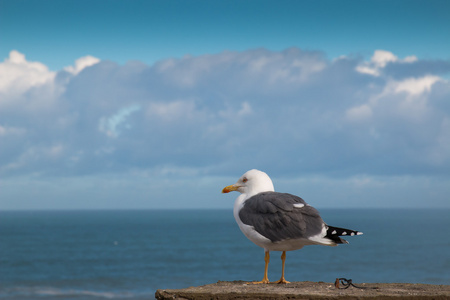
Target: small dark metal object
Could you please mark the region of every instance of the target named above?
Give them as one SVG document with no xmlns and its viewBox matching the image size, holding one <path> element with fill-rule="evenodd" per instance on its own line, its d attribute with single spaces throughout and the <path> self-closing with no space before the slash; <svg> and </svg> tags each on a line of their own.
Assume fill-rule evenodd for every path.
<svg viewBox="0 0 450 300">
<path fill-rule="evenodd" d="M 335 285 L 336 288 L 339 289 L 346 289 L 352 286 L 356 288 L 363 289 L 377 289 L 377 287 L 365 287 L 355 286 L 357 285 L 353 284 L 352 279 L 340 278 L 336 278 Z M 342 285 L 343 287 L 339 286 Z"/>
</svg>

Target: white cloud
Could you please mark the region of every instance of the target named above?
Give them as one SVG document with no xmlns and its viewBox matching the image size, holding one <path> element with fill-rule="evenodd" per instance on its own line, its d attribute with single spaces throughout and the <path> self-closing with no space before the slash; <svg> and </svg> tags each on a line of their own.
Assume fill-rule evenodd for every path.
<svg viewBox="0 0 450 300">
<path fill-rule="evenodd" d="M 412 63 L 418 61 L 418 58 L 415 56 L 408 56 L 403 59 L 400 59 L 395 55 L 391 52 L 383 50 L 376 50 L 370 60 L 370 62 L 364 62 L 360 64 L 356 67 L 356 71 L 363 74 L 368 74 L 374 76 L 380 76 L 382 69 L 386 67 L 390 63 Z"/>
<path fill-rule="evenodd" d="M 436 111 L 430 102 L 430 95 L 433 85 L 439 82 L 446 84 L 449 83 L 438 76 L 428 75 L 418 78 L 408 78 L 400 80 L 387 79 L 383 88 L 378 93 L 374 93 L 367 98 L 364 104 L 360 104 L 347 109 L 345 115 L 347 121 L 372 124 L 383 120 L 383 122 L 389 121 L 394 123 L 396 118 L 413 122 L 415 124 L 427 121 Z"/>
<path fill-rule="evenodd" d="M 189 101 L 178 100 L 166 103 L 162 102 L 153 102 L 148 105 L 147 115 L 151 117 L 156 117 L 164 121 L 176 121 L 181 119 L 190 118 L 195 112 L 195 105 L 194 101 Z"/>
<path fill-rule="evenodd" d="M 23 135 L 26 131 L 26 130 L 22 128 L 13 127 L 1 126 L 0 124 L 0 137 L 3 136 L 12 136 Z"/>
<path fill-rule="evenodd" d="M 267 73 L 268 81 L 271 84 L 275 84 L 278 82 L 287 82 L 291 83 L 298 82 L 302 82 L 307 81 L 308 77 L 325 69 L 326 63 L 317 56 L 303 57 L 294 57 L 291 59 L 286 59 L 288 55 L 296 52 L 296 49 L 289 49 L 282 53 L 273 54 L 271 53 L 258 56 L 249 60 L 248 64 L 248 68 L 250 72 L 259 76 L 262 72 Z"/>
<path fill-rule="evenodd" d="M 253 111 L 250 104 L 248 102 L 244 102 L 243 101 L 241 109 L 236 113 L 240 116 L 244 116 L 249 115 L 253 113 Z"/>
<path fill-rule="evenodd" d="M 392 62 L 398 61 L 398 57 L 396 56 L 392 53 L 388 51 L 382 50 L 376 50 L 371 58 L 371 63 L 372 63 L 377 67 L 383 68 L 385 67 L 387 63 Z"/>
<path fill-rule="evenodd" d="M 122 130 L 120 129 L 124 127 L 129 129 L 130 125 L 126 123 L 127 118 L 133 113 L 138 111 L 142 108 L 140 106 L 135 104 L 135 105 L 128 106 L 121 109 L 113 115 L 109 117 L 102 117 L 99 122 L 99 131 L 105 133 L 109 137 L 118 137 Z"/>
<path fill-rule="evenodd" d="M 306 189 L 312 187 L 316 193 L 350 193 L 356 207 L 362 197 L 360 191 L 369 189 L 373 195 L 386 193 L 385 189 L 395 190 L 400 199 L 410 199 L 408 190 L 424 179 L 435 178 L 440 204 L 447 198 L 448 185 L 442 184 L 450 174 L 450 104 L 450 81 L 443 79 L 450 62 L 419 60 L 413 56 L 402 59 L 387 51 L 377 51 L 369 62 L 346 57 L 330 61 L 321 53 L 292 48 L 284 51 L 270 51 L 263 49 L 163 60 L 152 66 L 141 64 L 120 65 L 85 56 L 72 66 L 58 72 L 51 72 L 44 64 L 27 61 L 23 54 L 13 51 L 0 66 L 1 77 L 11 71 L 12 76 L 0 81 L 0 175 L 11 183 L 16 178 L 56 178 L 91 178 L 109 187 L 111 178 L 118 187 L 125 178 L 134 178 L 127 183 L 127 189 L 116 188 L 114 193 L 139 186 L 143 194 L 148 194 L 148 182 L 157 182 L 150 189 L 161 191 L 161 197 L 167 197 L 167 190 L 178 196 L 177 184 L 182 184 L 184 194 L 196 194 L 196 190 L 207 186 L 216 192 L 217 178 L 236 177 L 252 167 L 262 169 L 281 181 L 302 179 Z M 412 194 L 423 195 L 429 187 L 424 184 Z M 207 178 L 208 184 L 202 185 L 202 178 Z M 205 205 L 211 202 L 209 193 Z M 385 200 L 384 205 L 394 205 Z"/>
<path fill-rule="evenodd" d="M 26 60 L 25 55 L 14 50 L 9 53 L 9 58 L 5 59 L 3 63 L 0 63 L 0 95 L 8 95 L 8 97 L 4 96 L 0 98 L 0 105 L 10 97 L 22 94 L 31 88 L 46 84 L 54 80 L 56 72 L 49 71 L 48 67 L 41 63 L 37 62 L 30 62 Z"/>
<path fill-rule="evenodd" d="M 446 173 L 450 165 L 444 132 L 447 128 L 445 118 L 450 119 L 449 107 L 443 99 L 448 99 L 449 83 L 435 72 L 437 62 L 418 61 L 414 58 L 401 59 L 387 51 L 377 51 L 369 63 L 347 57 L 330 61 L 320 53 L 292 48 L 278 53 L 262 49 L 164 60 L 152 66 L 129 64 L 123 66 L 89 57 L 80 58 L 73 67 L 57 73 L 51 73 L 45 65 L 27 62 L 22 54 L 14 52 L 0 67 L 13 67 L 22 70 L 16 76 L 17 81 L 28 82 L 26 89 L 3 88 L 0 102 L 9 102 L 8 110 L 0 109 L 0 142 L 4 147 L 0 153 L 0 173 L 4 176 L 12 173 L 84 174 L 138 170 L 144 172 L 167 168 L 172 170 L 193 169 L 202 174 L 229 174 L 255 167 L 267 170 L 274 174 L 304 174 L 323 173 L 344 176 L 359 174 L 411 174 Z M 428 74 L 420 76 L 407 76 L 407 69 L 402 70 L 402 77 L 390 76 L 393 64 L 414 65 L 416 74 Z M 49 75 L 42 83 L 31 84 L 30 75 L 40 73 Z M 378 76 L 367 76 L 355 70 L 355 66 L 366 67 Z M 80 71 L 91 65 L 89 72 Z"/>
<path fill-rule="evenodd" d="M 369 104 L 364 104 L 359 106 L 350 108 L 346 112 L 346 118 L 352 121 L 360 121 L 369 120 L 372 116 L 373 114 L 372 109 Z"/>
<path fill-rule="evenodd" d="M 411 95 L 419 95 L 425 92 L 430 92 L 431 88 L 436 82 L 443 81 L 443 79 L 438 76 L 429 75 L 419 78 L 410 78 L 394 83 L 392 87 L 396 93 L 406 92 Z"/>
<path fill-rule="evenodd" d="M 361 64 L 363 65 L 359 65 L 356 67 L 356 71 L 360 72 L 358 73 L 366 74 L 374 76 L 379 76 L 380 74 L 377 68 L 375 67 L 370 66 L 366 64 Z"/>
<path fill-rule="evenodd" d="M 418 58 L 416 56 L 413 55 L 405 57 L 402 61 L 401 59 L 401 62 L 408 63 L 413 63 L 418 61 Z"/>
<path fill-rule="evenodd" d="M 53 158 L 56 158 L 63 154 L 64 149 L 64 145 L 60 144 L 58 144 L 51 146 L 48 150 L 48 155 Z"/>
<path fill-rule="evenodd" d="M 224 119 L 231 120 L 236 120 L 236 118 L 244 117 L 249 115 L 253 113 L 253 110 L 250 104 L 246 101 L 240 103 L 240 107 L 238 106 L 229 107 L 225 110 L 219 110 L 218 115 Z"/>
<path fill-rule="evenodd" d="M 75 65 L 73 66 L 69 66 L 64 68 L 64 70 L 75 75 L 76 75 L 86 68 L 94 65 L 100 62 L 100 59 L 96 58 L 92 56 L 86 56 L 80 58 L 75 61 Z"/>
</svg>

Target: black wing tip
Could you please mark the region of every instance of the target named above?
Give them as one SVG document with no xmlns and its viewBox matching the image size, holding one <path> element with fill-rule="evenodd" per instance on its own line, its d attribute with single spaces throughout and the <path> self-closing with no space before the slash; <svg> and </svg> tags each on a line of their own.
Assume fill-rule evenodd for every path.
<svg viewBox="0 0 450 300">
<path fill-rule="evenodd" d="M 342 236 L 352 236 L 361 235 L 364 233 L 362 232 L 353 230 L 342 228 L 330 226 L 327 226 L 327 232 L 326 237 L 327 237 L 331 239 Z"/>
</svg>

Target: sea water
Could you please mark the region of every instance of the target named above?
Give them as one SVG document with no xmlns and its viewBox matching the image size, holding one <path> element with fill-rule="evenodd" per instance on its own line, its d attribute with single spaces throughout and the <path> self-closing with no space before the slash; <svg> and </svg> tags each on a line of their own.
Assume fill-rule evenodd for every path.
<svg viewBox="0 0 450 300">
<path fill-rule="evenodd" d="M 0 211 L 0 299 L 153 299 L 155 289 L 182 288 L 224 281 L 240 280 L 249 281 L 262 279 L 264 267 L 264 251 L 245 238 L 235 222 L 231 210 L 144 210 L 137 211 Z M 300 250 L 287 252 L 286 269 L 286 279 L 290 281 L 321 281 L 332 282 L 339 277 L 351 278 L 354 283 L 371 282 L 401 282 L 439 284 L 450 284 L 450 210 L 359 209 L 341 210 L 321 209 L 321 216 L 330 225 L 363 231 L 365 235 L 346 238 L 351 244 L 336 247 L 308 246 Z M 269 280 L 278 280 L 281 272 L 280 252 L 271 252 L 269 271 Z"/>
</svg>

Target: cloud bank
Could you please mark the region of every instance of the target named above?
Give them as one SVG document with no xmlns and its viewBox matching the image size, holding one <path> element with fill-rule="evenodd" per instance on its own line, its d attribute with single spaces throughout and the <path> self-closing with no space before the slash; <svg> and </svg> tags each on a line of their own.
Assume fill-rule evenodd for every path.
<svg viewBox="0 0 450 300">
<path fill-rule="evenodd" d="M 9 179 L 16 176 L 65 177 L 137 172 L 156 175 L 170 172 L 192 176 L 238 176 L 249 168 L 259 168 L 279 177 L 325 176 L 347 178 L 354 176 L 450 176 L 450 83 L 448 79 L 450 60 L 421 60 L 413 56 L 399 58 L 389 51 L 377 50 L 368 62 L 359 57 L 341 57 L 330 61 L 323 53 L 292 48 L 281 52 L 275 52 L 262 49 L 163 60 L 151 66 L 132 61 L 122 65 L 88 56 L 57 72 L 52 72 L 43 63 L 27 61 L 24 54 L 14 51 L 0 65 L 0 177 Z"/>
</svg>

